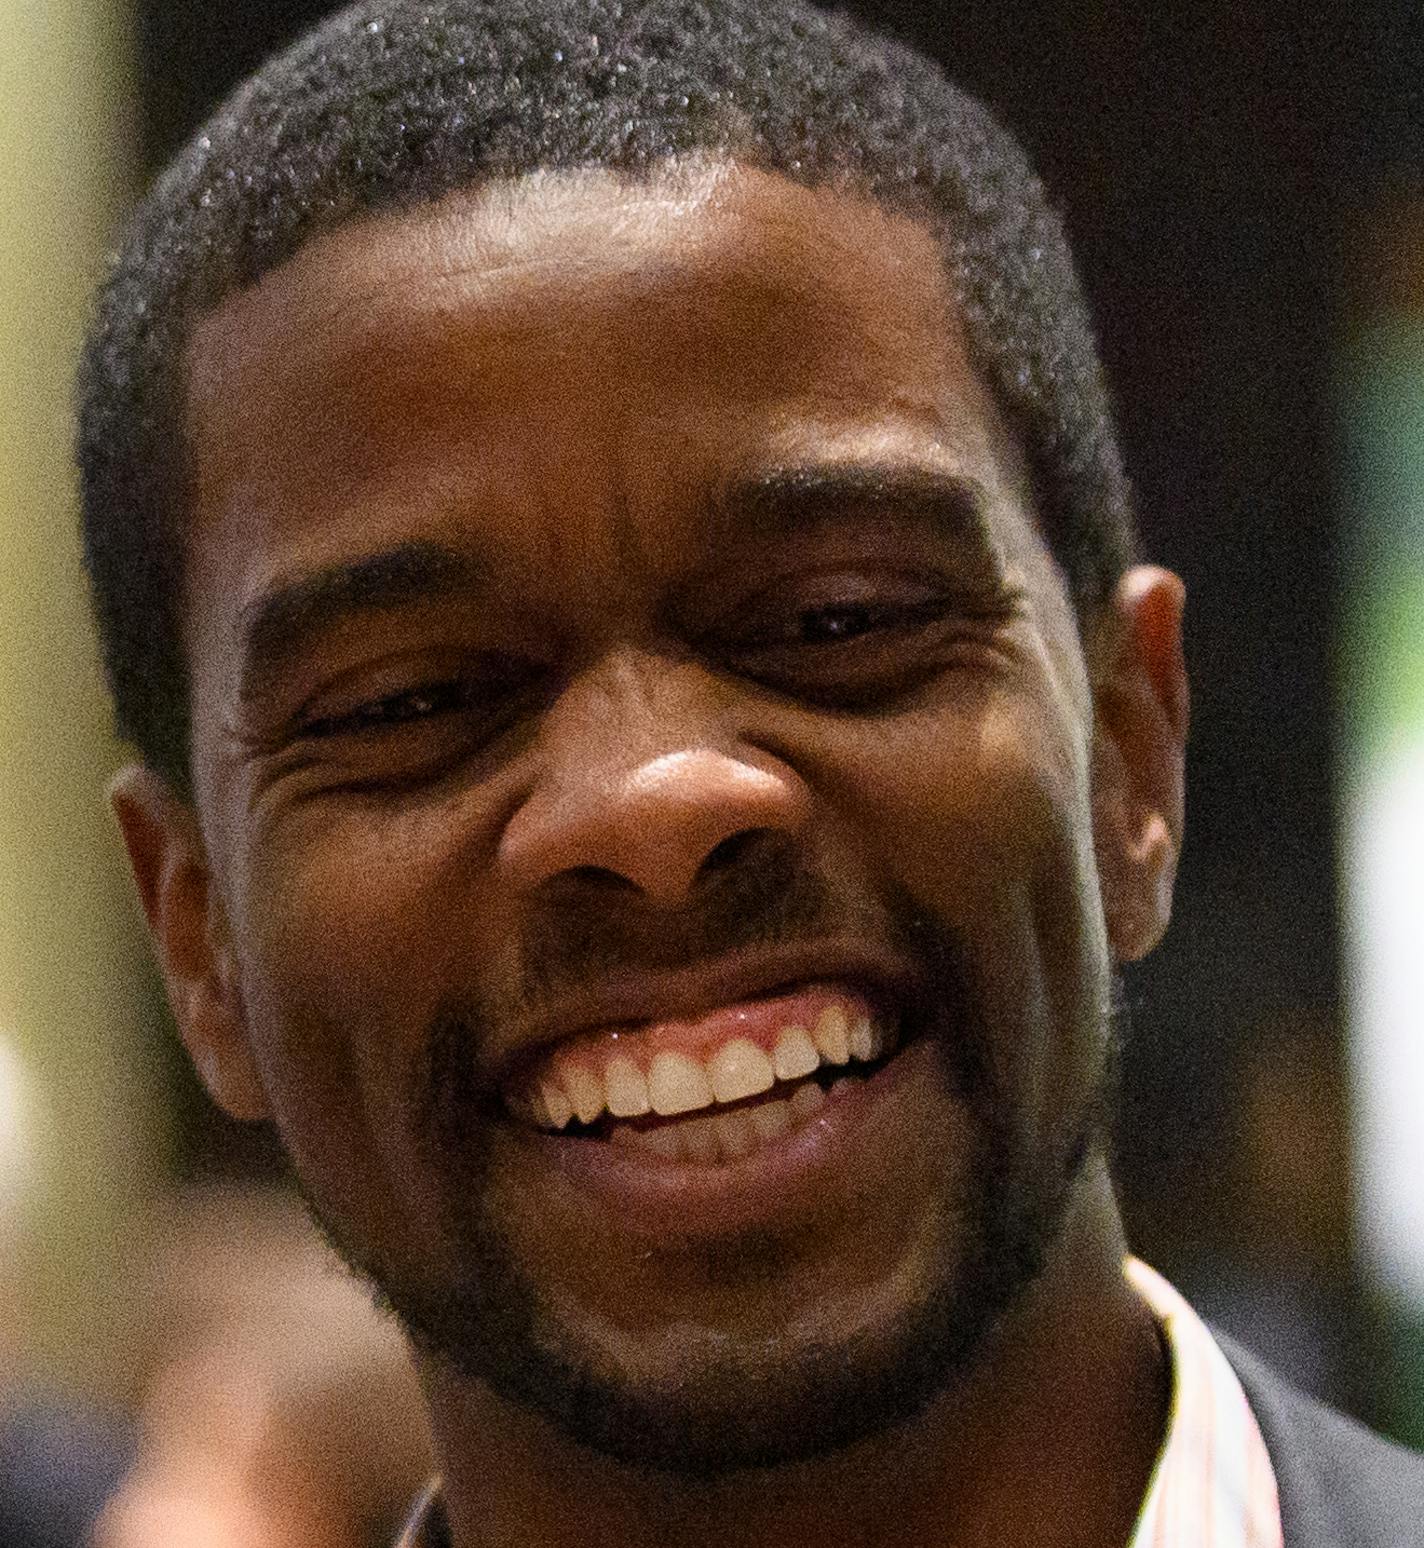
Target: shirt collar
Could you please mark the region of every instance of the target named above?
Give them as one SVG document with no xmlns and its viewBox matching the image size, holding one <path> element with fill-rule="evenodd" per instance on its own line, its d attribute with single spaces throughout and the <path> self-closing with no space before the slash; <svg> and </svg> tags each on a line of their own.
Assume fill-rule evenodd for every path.
<svg viewBox="0 0 1424 1548">
<path fill-rule="evenodd" d="M 393 1548 L 451 1548 L 450 1530 L 440 1489 L 440 1480 L 436 1478 L 430 1482 L 415 1503 L 405 1526 Z"/>
<path fill-rule="evenodd" d="M 1129 1257 L 1124 1266 L 1125 1277 L 1157 1318 L 1171 1362 L 1172 1392 L 1167 1429 L 1128 1548 L 1284 1548 L 1276 1481 L 1263 1439 L 1237 1377 L 1204 1324 L 1175 1289 L 1145 1264 Z M 449 1528 L 436 1480 L 417 1503 L 395 1548 L 450 1548 Z"/>
<path fill-rule="evenodd" d="M 1283 1539 L 1276 1480 L 1261 1433 L 1233 1369 L 1206 1327 L 1180 1294 L 1159 1275 L 1137 1259 L 1126 1260 L 1125 1277 L 1157 1318 L 1171 1362 L 1172 1394 L 1167 1429 L 1128 1548 L 1282 1548 Z"/>
</svg>

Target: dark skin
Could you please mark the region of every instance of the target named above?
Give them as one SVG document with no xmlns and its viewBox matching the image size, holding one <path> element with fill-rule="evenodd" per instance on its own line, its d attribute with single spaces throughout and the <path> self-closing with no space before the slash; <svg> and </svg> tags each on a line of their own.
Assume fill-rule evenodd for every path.
<svg viewBox="0 0 1424 1548">
<path fill-rule="evenodd" d="M 1127 1537 L 1162 1433 L 1165 1379 L 1155 1328 L 1122 1279 L 1123 1233 L 1092 1115 L 1103 1091 L 1112 968 L 1151 949 L 1166 924 L 1179 837 L 1186 707 L 1176 578 L 1139 567 L 1081 628 L 1037 525 L 1020 453 L 969 359 L 934 241 L 926 227 L 859 197 L 722 164 L 694 164 L 633 184 L 590 172 L 540 179 L 347 229 L 315 245 L 199 325 L 188 362 L 197 490 L 187 561 L 195 794 L 189 806 L 140 768 L 115 782 L 116 805 L 183 1035 L 211 1091 L 231 1113 L 274 1120 L 311 1199 L 357 1258 L 437 1298 L 463 1267 L 447 1224 L 468 1182 L 423 1146 L 414 1081 L 443 1005 L 477 1000 L 488 1012 L 465 1054 L 481 1107 L 479 1203 L 564 1346 L 633 1394 L 689 1382 L 687 1402 L 708 1401 L 688 1350 L 762 1351 L 751 1430 L 795 1413 L 799 1360 L 817 1346 L 879 1352 L 939 1274 L 953 1281 L 970 1249 L 955 1223 L 985 1183 L 975 1161 L 984 1115 L 946 1080 L 934 1043 L 961 1036 L 993 1074 L 1015 1185 L 1068 1176 L 1041 1272 L 918 1415 L 832 1452 L 694 1482 L 606 1457 L 441 1356 L 422 1364 L 457 1542 L 1117 1544 Z M 527 946 L 592 917 L 606 922 L 626 1019 L 687 1016 L 797 980 L 867 975 L 908 1006 L 936 995 L 880 927 L 897 898 L 954 938 L 972 991 L 888 1066 L 859 1122 L 795 1176 L 739 1163 L 725 1193 L 662 1222 L 589 1187 L 497 1106 L 503 1081 L 569 1032 L 596 1033 L 614 1000 L 596 972 L 531 995 Z M 807 928 L 795 962 L 754 945 L 714 954 L 691 924 L 725 856 L 774 841 L 862 923 L 858 941 Z"/>
</svg>

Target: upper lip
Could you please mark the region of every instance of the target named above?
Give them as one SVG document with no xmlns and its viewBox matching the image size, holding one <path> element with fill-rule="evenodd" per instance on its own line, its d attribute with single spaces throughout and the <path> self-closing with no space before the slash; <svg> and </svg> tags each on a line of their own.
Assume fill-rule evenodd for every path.
<svg viewBox="0 0 1424 1548">
<path fill-rule="evenodd" d="M 559 1001 L 500 1060 L 495 1082 L 501 1084 L 541 1060 L 554 1046 L 571 1038 L 603 1028 L 690 1019 L 716 1008 L 787 991 L 801 983 L 845 981 L 868 993 L 882 1009 L 904 1008 L 922 994 L 921 976 L 902 954 L 864 942 L 822 942 L 772 951 L 741 952 L 672 971 L 646 972 L 628 969 L 604 979 L 595 989 Z"/>
</svg>

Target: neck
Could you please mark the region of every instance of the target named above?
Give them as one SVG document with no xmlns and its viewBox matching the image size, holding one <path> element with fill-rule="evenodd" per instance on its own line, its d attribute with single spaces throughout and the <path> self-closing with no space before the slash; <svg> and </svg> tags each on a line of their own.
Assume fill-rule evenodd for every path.
<svg viewBox="0 0 1424 1548">
<path fill-rule="evenodd" d="M 523 1411 L 429 1363 L 424 1373 L 456 1548 L 556 1548 L 605 1541 L 668 1548 L 740 1548 L 773 1541 L 786 1548 L 844 1548 L 931 1541 L 952 1548 L 989 1548 L 1011 1540 L 1022 1548 L 1118 1548 L 1129 1536 L 1164 1429 L 1167 1395 L 1166 1367 L 1151 1315 L 1122 1279 L 1123 1236 L 1106 1169 L 1097 1164 L 1086 1171 L 1073 1209 L 1044 1273 L 999 1327 L 976 1371 L 909 1423 L 828 1457 L 767 1472 L 746 1472 L 705 1484 L 638 1470 L 593 1454 Z"/>
</svg>

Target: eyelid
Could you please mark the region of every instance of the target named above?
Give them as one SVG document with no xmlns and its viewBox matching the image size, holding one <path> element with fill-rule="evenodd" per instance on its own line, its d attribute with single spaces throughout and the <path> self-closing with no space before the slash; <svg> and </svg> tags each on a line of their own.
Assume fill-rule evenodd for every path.
<svg viewBox="0 0 1424 1548">
<path fill-rule="evenodd" d="M 346 656 L 312 663 L 310 677 L 299 694 L 294 685 L 292 707 L 283 714 L 285 723 L 295 726 L 313 719 L 334 718 L 407 693 L 461 688 L 473 698 L 483 691 L 498 693 L 542 670 L 542 662 L 524 652 L 487 641 L 446 637 L 393 641 L 388 649 L 380 639 L 363 641 Z"/>
<path fill-rule="evenodd" d="M 941 603 L 947 608 L 962 591 L 948 576 L 904 569 L 868 575 L 864 568 L 841 567 L 798 576 L 778 578 L 756 587 L 745 599 L 722 611 L 720 620 L 698 631 L 699 641 L 748 639 L 759 632 L 755 620 L 771 613 L 776 624 L 788 623 L 801 614 L 840 607 L 874 608 L 892 612 L 898 609 L 912 610 Z"/>
<path fill-rule="evenodd" d="M 297 730 L 299 735 L 321 737 L 335 736 L 357 728 L 357 723 L 385 705 L 423 695 L 437 699 L 450 691 L 458 692 L 461 686 L 457 680 L 449 679 L 416 684 L 363 698 L 348 706 L 316 714 L 299 715 Z M 433 717 L 462 707 L 459 702 L 439 705 L 430 711 L 371 723 L 368 729 L 379 730 Z"/>
</svg>

